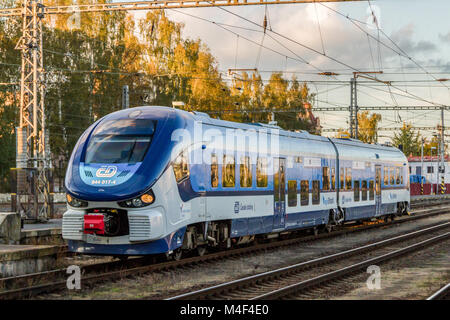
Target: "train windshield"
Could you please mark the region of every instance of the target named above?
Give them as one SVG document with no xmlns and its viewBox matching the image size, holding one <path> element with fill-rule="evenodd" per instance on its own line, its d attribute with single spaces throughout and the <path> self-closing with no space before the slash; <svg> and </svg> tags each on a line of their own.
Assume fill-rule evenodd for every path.
<svg viewBox="0 0 450 320">
<path fill-rule="evenodd" d="M 150 145 L 155 128 L 155 121 L 144 119 L 126 119 L 124 120 L 113 120 L 107 121 L 99 125 L 94 132 L 91 138 L 87 148 L 85 159 L 85 164 L 94 163 L 134 163 L 142 161 Z"/>
</svg>

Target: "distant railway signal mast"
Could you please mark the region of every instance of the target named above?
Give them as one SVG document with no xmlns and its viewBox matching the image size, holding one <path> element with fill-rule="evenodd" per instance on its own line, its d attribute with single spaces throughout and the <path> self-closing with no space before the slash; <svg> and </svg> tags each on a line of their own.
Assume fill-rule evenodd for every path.
<svg viewBox="0 0 450 320">
<path fill-rule="evenodd" d="M 46 129 L 45 108 L 45 71 L 43 61 L 42 24 L 45 17 L 50 14 L 71 14 L 87 12 L 100 12 L 189 8 L 258 5 L 310 3 L 319 2 L 354 2 L 363 0 L 227 0 L 167 0 L 124 2 L 118 2 L 97 4 L 62 6 L 44 6 L 41 0 L 22 0 L 22 6 L 17 8 L 0 9 L 0 17 L 21 17 L 23 21 L 22 36 L 19 41 L 16 48 L 21 51 L 22 63 L 21 69 L 20 122 L 17 131 L 17 144 L 16 165 L 18 169 L 17 182 L 17 210 L 22 211 L 31 219 L 44 220 L 50 216 L 51 202 L 49 189 L 50 153 L 48 141 L 48 133 Z M 39 201 L 43 203 L 42 207 L 38 205 Z"/>
</svg>

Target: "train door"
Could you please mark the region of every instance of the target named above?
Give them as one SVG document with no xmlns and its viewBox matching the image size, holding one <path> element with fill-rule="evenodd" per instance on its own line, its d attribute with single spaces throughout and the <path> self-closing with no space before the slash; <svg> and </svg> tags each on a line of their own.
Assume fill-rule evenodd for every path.
<svg viewBox="0 0 450 320">
<path fill-rule="evenodd" d="M 202 178 L 197 179 L 198 187 L 198 192 L 200 196 L 198 200 L 198 216 L 201 220 L 206 221 L 210 220 L 210 216 L 208 213 L 207 208 L 206 185 L 209 181 L 208 169 L 205 161 L 201 164 L 197 165 L 199 176 Z M 202 159 L 205 159 L 206 155 L 204 153 L 204 149 L 202 146 Z"/>
<path fill-rule="evenodd" d="M 285 195 L 286 183 L 286 158 L 274 158 L 274 162 L 273 166 L 274 170 L 274 180 L 273 184 L 274 188 L 274 218 L 273 229 L 284 229 L 285 225 L 286 203 Z"/>
<path fill-rule="evenodd" d="M 377 165 L 378 166 L 375 166 L 375 206 L 376 213 L 375 211 L 375 216 L 379 216 L 382 214 L 381 207 L 382 202 L 381 189 L 381 166 Z"/>
</svg>

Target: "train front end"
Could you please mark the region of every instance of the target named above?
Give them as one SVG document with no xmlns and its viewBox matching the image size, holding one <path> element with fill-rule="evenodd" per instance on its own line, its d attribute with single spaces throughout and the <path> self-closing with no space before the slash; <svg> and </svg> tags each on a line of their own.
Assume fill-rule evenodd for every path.
<svg viewBox="0 0 450 320">
<path fill-rule="evenodd" d="M 95 123 L 85 131 L 76 145 L 70 160 L 65 179 L 67 206 L 67 210 L 63 217 L 63 238 L 68 240 L 69 251 L 88 254 L 121 256 L 155 254 L 169 252 L 180 246 L 182 241 L 183 230 L 169 230 L 166 226 L 166 214 L 167 206 L 164 194 L 170 186 L 161 186 L 166 182 L 160 181 L 170 162 L 171 132 L 180 125 L 180 121 L 169 108 L 157 107 L 141 107 L 121 111 L 108 115 Z"/>
</svg>

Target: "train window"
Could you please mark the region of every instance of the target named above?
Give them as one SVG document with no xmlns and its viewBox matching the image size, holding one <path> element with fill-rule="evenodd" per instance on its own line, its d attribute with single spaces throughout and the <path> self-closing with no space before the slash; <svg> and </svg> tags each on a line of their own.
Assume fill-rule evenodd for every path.
<svg viewBox="0 0 450 320">
<path fill-rule="evenodd" d="M 391 185 L 395 185 L 395 168 L 391 167 L 390 170 L 390 183 Z"/>
<path fill-rule="evenodd" d="M 101 121 L 95 130 L 92 136 L 89 140 L 84 161 L 88 164 L 93 163 L 105 164 L 130 163 L 142 162 L 152 141 L 152 137 L 155 131 L 156 121 L 145 119 L 123 119 L 121 120 L 115 120 Z"/>
<path fill-rule="evenodd" d="M 336 184 L 335 169 L 336 168 L 331 168 L 331 190 L 335 190 Z"/>
<path fill-rule="evenodd" d="M 374 200 L 374 181 L 372 180 L 370 181 L 369 182 L 369 200 Z"/>
<path fill-rule="evenodd" d="M 361 191 L 361 199 L 362 201 L 366 201 L 367 199 L 367 181 L 365 180 L 362 181 L 361 189 L 362 193 Z"/>
<path fill-rule="evenodd" d="M 267 158 L 258 157 L 257 162 L 256 174 L 257 178 L 257 187 L 267 187 L 268 185 L 267 165 Z"/>
<path fill-rule="evenodd" d="M 397 185 L 401 184 L 400 183 L 400 168 L 396 167 L 398 168 L 395 168 L 396 182 Z"/>
<path fill-rule="evenodd" d="M 300 198 L 301 196 L 301 205 L 304 206 L 309 204 L 309 181 L 307 180 L 302 180 L 301 183 Z"/>
<path fill-rule="evenodd" d="M 400 182 L 403 186 L 404 181 L 403 183 L 403 174 L 404 170 L 402 168 L 400 171 Z"/>
<path fill-rule="evenodd" d="M 389 168 L 385 166 L 384 169 L 384 184 L 385 186 L 389 185 Z"/>
<path fill-rule="evenodd" d="M 250 157 L 246 156 L 241 158 L 240 171 L 240 186 L 243 187 L 252 187 L 252 174 L 250 161 Z"/>
<path fill-rule="evenodd" d="M 297 206 L 297 181 L 295 180 L 292 180 L 288 181 L 288 205 L 289 207 L 293 207 Z"/>
<path fill-rule="evenodd" d="M 432 166 L 428 166 L 427 168 L 427 172 L 428 174 L 433 173 L 434 173 L 434 167 Z"/>
<path fill-rule="evenodd" d="M 211 156 L 211 187 L 216 188 L 218 187 L 219 181 L 219 175 L 218 160 L 217 155 L 213 154 Z"/>
<path fill-rule="evenodd" d="M 346 168 L 346 190 L 351 190 L 352 188 L 352 173 L 351 168 Z"/>
<path fill-rule="evenodd" d="M 180 182 L 189 176 L 188 155 L 187 151 L 184 151 L 180 153 L 180 155 L 174 160 L 173 164 L 173 168 L 174 172 L 177 182 Z"/>
<path fill-rule="evenodd" d="M 343 190 L 344 190 L 344 168 L 340 168 L 340 189 Z"/>
<path fill-rule="evenodd" d="M 354 200 L 355 202 L 360 200 L 360 184 L 359 180 L 354 180 Z"/>
<path fill-rule="evenodd" d="M 330 186 L 330 176 L 329 178 L 330 172 L 329 167 L 323 167 L 322 170 L 322 190 L 326 190 L 325 191 L 330 189 L 329 184 Z"/>
<path fill-rule="evenodd" d="M 320 204 L 320 181 L 318 180 L 313 180 L 312 183 L 312 204 L 315 205 Z"/>
<path fill-rule="evenodd" d="M 234 156 L 226 155 L 225 154 L 223 160 L 224 158 L 222 169 L 222 186 L 225 187 L 234 187 L 235 185 L 235 160 Z"/>
</svg>

